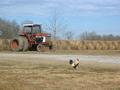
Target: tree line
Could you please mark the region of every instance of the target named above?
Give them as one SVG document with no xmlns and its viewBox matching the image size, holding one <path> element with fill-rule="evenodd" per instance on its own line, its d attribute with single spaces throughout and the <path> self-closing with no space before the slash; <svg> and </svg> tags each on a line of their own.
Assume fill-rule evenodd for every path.
<svg viewBox="0 0 120 90">
<path fill-rule="evenodd" d="M 0 18 L 0 38 L 5 39 L 13 38 L 13 37 L 17 35 L 19 28 L 19 26 L 16 21 L 10 21 Z"/>
<path fill-rule="evenodd" d="M 10 21 L 0 18 L 0 38 L 7 39 L 12 38 L 18 35 L 18 33 L 20 29 L 20 25 L 15 21 Z M 120 40 L 120 35 L 111 35 L 113 34 L 105 35 L 100 35 L 95 32 L 82 32 L 84 33 L 80 34 L 78 39 L 81 40 Z M 64 36 L 65 36 L 64 39 L 69 40 L 70 40 L 74 39 L 74 35 L 75 35 L 73 32 L 64 30 L 66 28 L 65 26 L 67 25 L 57 25 L 58 21 L 58 20 L 59 19 L 55 18 L 52 20 L 53 21 L 48 23 L 53 25 L 49 26 L 51 27 L 50 30 L 52 34 L 53 32 L 53 37 L 57 39 L 58 35 L 57 37 L 58 34 L 55 33 L 59 32 L 58 33 L 61 31 L 65 33 Z M 61 29 L 57 26 L 62 26 L 62 27 Z M 60 36 L 63 36 L 63 34 L 62 32 Z M 24 24 L 26 22 L 25 20 Z M 46 32 L 45 29 L 44 31 Z M 28 24 L 28 21 L 27 22 Z M 59 38 L 60 40 L 60 37 Z"/>
<path fill-rule="evenodd" d="M 100 35 L 95 32 L 82 32 L 84 33 L 80 34 L 80 39 L 83 40 L 120 40 L 120 35 L 115 35 L 111 34 L 105 35 Z"/>
</svg>

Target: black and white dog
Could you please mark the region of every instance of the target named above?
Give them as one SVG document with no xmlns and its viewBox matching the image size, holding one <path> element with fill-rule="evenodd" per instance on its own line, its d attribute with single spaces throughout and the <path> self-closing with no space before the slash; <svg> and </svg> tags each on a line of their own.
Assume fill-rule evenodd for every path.
<svg viewBox="0 0 120 90">
<path fill-rule="evenodd" d="M 70 59 L 69 62 L 69 63 L 74 69 L 78 69 L 76 68 L 79 67 L 80 60 L 78 58 L 74 60 Z"/>
</svg>

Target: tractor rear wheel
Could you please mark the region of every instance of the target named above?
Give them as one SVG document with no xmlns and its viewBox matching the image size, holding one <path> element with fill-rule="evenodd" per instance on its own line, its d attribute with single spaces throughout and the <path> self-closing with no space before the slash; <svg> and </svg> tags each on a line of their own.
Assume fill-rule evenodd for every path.
<svg viewBox="0 0 120 90">
<path fill-rule="evenodd" d="M 14 51 L 24 51 L 28 49 L 28 39 L 27 41 L 26 37 L 20 36 L 19 37 L 15 37 L 15 38 L 11 40 L 10 44 L 10 48 Z"/>
<path fill-rule="evenodd" d="M 27 51 L 29 46 L 29 43 L 26 37 L 23 37 L 23 51 Z"/>
</svg>

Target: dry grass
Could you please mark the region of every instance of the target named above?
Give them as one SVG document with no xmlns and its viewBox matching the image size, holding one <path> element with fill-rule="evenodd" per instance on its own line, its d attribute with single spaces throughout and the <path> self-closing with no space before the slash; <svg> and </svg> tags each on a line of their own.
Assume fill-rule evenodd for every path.
<svg viewBox="0 0 120 90">
<path fill-rule="evenodd" d="M 69 66 L 67 62 L 54 61 L 47 63 L 49 62 L 43 61 L 38 63 L 34 63 L 17 61 L 0 61 L 0 90 L 120 90 L 120 68 L 113 66 L 113 67 L 101 64 L 90 63 L 88 64 L 84 62 L 81 62 L 80 68 L 78 70 L 74 70 Z"/>
<path fill-rule="evenodd" d="M 70 40 L 72 41 L 64 40 L 60 40 L 56 41 L 52 41 L 57 50 L 120 50 L 120 41 L 88 41 L 90 40 L 86 41 Z M 10 50 L 9 44 L 10 42 L 10 40 L 0 39 L 0 50 Z"/>
<path fill-rule="evenodd" d="M 57 41 L 54 41 L 54 45 L 58 48 L 56 49 L 63 50 L 120 50 L 120 41 L 83 41 L 73 40 L 69 41 L 65 40 L 61 40 Z"/>
</svg>

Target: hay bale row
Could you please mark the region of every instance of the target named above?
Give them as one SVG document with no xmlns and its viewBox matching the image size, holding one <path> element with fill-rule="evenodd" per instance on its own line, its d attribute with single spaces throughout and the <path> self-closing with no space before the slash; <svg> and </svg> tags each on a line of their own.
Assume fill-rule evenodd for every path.
<svg viewBox="0 0 120 90">
<path fill-rule="evenodd" d="M 71 40 L 72 41 L 64 40 L 56 40 L 58 41 L 53 41 L 53 45 L 54 45 L 56 49 L 61 50 L 120 50 L 120 41 L 85 41 Z M 4 39 L 0 39 L 0 50 L 10 50 L 9 45 L 10 40 Z"/>
<path fill-rule="evenodd" d="M 0 39 L 0 50 L 10 50 L 10 49 L 9 45 L 10 41 L 9 39 Z"/>
<path fill-rule="evenodd" d="M 57 49 L 68 50 L 120 50 L 120 41 L 80 41 L 74 40 L 70 41 L 64 40 L 58 40 L 60 41 L 55 41 L 55 45 L 57 46 Z"/>
</svg>

